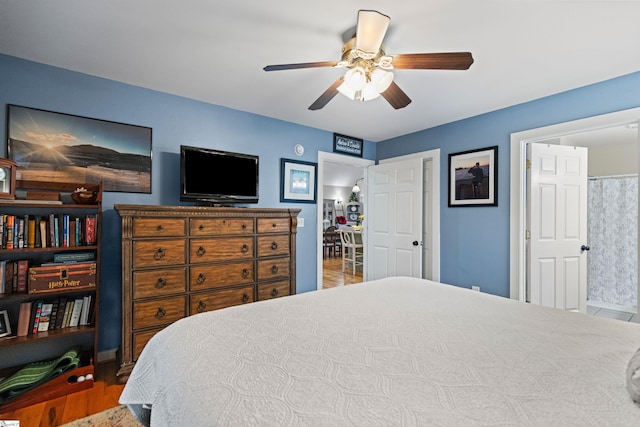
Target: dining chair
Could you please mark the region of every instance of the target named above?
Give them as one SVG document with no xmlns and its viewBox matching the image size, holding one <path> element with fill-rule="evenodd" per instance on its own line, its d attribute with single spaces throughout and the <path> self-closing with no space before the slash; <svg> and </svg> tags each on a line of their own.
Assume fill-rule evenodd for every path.
<svg viewBox="0 0 640 427">
<path fill-rule="evenodd" d="M 363 266 L 363 244 L 356 242 L 354 229 L 350 226 L 340 227 L 340 237 L 342 245 L 342 271 L 344 272 L 346 266 L 350 263 L 352 270 L 352 274 L 355 275 L 357 266 Z"/>
</svg>

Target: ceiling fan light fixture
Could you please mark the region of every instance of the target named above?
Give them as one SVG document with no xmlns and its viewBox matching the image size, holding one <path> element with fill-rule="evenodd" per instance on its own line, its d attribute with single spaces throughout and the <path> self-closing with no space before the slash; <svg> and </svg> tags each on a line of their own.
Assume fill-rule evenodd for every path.
<svg viewBox="0 0 640 427">
<path fill-rule="evenodd" d="M 349 88 L 350 87 L 344 82 L 339 86 L 338 85 L 337 90 L 342 94 L 348 98 L 352 100 L 356 100 L 356 91 Z"/>
<path fill-rule="evenodd" d="M 371 82 L 375 87 L 376 93 L 380 94 L 387 90 L 393 81 L 394 76 L 392 72 L 387 71 L 377 68 L 371 73 Z"/>
<path fill-rule="evenodd" d="M 359 66 L 355 66 L 345 73 L 344 80 L 348 87 L 355 91 L 363 90 L 362 89 L 365 85 L 367 81 L 367 76 L 366 72 L 364 68 Z"/>
<path fill-rule="evenodd" d="M 376 85 L 372 82 L 368 82 L 363 88 L 361 92 L 361 97 L 363 101 L 368 101 L 376 98 L 380 96 L 380 92 L 377 89 Z"/>
</svg>

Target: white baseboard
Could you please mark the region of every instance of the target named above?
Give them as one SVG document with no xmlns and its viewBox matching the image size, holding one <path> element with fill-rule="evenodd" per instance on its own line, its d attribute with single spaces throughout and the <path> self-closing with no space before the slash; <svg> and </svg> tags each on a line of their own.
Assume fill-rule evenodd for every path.
<svg viewBox="0 0 640 427">
<path fill-rule="evenodd" d="M 586 305 L 590 306 L 624 312 L 634 314 L 638 313 L 637 307 L 633 306 L 628 306 L 609 303 L 600 301 L 596 301 L 588 300 Z"/>
</svg>

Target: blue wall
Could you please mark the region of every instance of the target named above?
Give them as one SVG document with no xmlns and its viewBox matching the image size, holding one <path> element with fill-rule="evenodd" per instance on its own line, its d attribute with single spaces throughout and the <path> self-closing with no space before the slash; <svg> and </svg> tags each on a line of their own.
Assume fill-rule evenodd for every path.
<svg viewBox="0 0 640 427">
<path fill-rule="evenodd" d="M 332 133 L 128 85 L 40 64 L 0 54 L 0 109 L 12 104 L 149 127 L 153 128 L 152 167 L 152 194 L 116 193 L 104 193 L 103 202 L 101 289 L 99 351 L 114 349 L 120 346 L 121 330 L 121 271 L 120 220 L 113 208 L 113 204 L 153 204 L 172 205 L 179 204 L 179 144 L 256 154 L 260 156 L 260 201 L 257 207 L 301 208 L 307 226 L 298 230 L 297 243 L 297 293 L 316 290 L 316 204 L 285 204 L 279 202 L 279 162 L 281 157 L 317 162 L 317 151 L 333 152 L 333 137 Z M 375 159 L 376 145 L 365 141 L 364 158 Z M 305 155 L 297 157 L 292 150 L 297 142 L 305 145 Z M 6 129 L 6 113 L 0 115 L 0 129 Z M 6 157 L 6 143 L 0 151 Z"/>
<path fill-rule="evenodd" d="M 481 115 L 436 127 L 382 142 L 377 144 L 377 160 L 437 148 L 441 148 L 441 281 L 465 287 L 480 286 L 482 291 L 509 297 L 509 251 L 510 133 L 627 109 L 640 106 L 640 72 L 632 74 Z M 498 145 L 498 207 L 448 207 L 448 155 L 452 153 Z"/>
</svg>

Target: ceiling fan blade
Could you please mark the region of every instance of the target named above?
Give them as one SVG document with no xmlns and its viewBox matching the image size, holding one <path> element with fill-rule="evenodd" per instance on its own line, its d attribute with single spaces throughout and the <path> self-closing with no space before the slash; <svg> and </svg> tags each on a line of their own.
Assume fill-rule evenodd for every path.
<svg viewBox="0 0 640 427">
<path fill-rule="evenodd" d="M 343 82 L 343 78 L 341 77 L 335 81 L 315 102 L 308 107 L 309 110 L 318 110 L 322 108 L 334 97 L 338 94 L 338 88 Z"/>
<path fill-rule="evenodd" d="M 432 53 L 410 54 L 403 54 L 391 55 L 393 59 L 392 64 L 395 69 L 438 69 L 465 70 L 469 68 L 474 61 L 471 52 L 448 52 L 446 53 Z"/>
<path fill-rule="evenodd" d="M 372 56 L 377 55 L 389 25 L 390 20 L 389 16 L 384 15 L 379 12 L 371 10 L 359 10 L 356 33 L 356 43 L 355 48 Z"/>
<path fill-rule="evenodd" d="M 263 70 L 266 71 L 273 71 L 295 69 L 309 68 L 326 67 L 333 67 L 337 65 L 337 62 L 333 61 L 324 61 L 320 62 L 316 62 L 302 63 L 291 64 L 269 65 L 264 67 Z"/>
<path fill-rule="evenodd" d="M 413 101 L 409 98 L 406 94 L 395 82 L 392 82 L 388 89 L 381 93 L 381 94 L 391 105 L 394 109 L 399 109 L 405 107 Z"/>
</svg>

